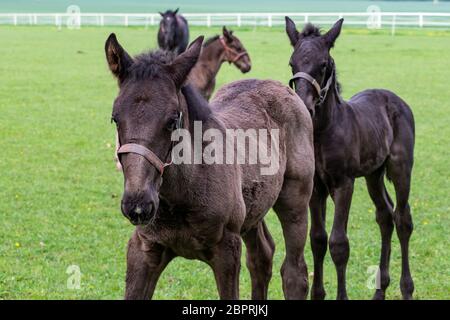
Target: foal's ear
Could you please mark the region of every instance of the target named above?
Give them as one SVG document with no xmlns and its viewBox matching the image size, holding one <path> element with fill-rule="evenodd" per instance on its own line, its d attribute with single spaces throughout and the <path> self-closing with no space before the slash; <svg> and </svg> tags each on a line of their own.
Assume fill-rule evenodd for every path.
<svg viewBox="0 0 450 320">
<path fill-rule="evenodd" d="M 108 63 L 110 69 L 113 74 L 119 81 L 119 83 L 123 82 L 127 74 L 128 68 L 133 64 L 133 60 L 128 54 L 122 47 L 117 40 L 116 36 L 113 32 L 106 41 L 105 45 L 105 49 L 106 59 Z"/>
<path fill-rule="evenodd" d="M 163 17 L 164 17 L 164 13 L 160 12 L 157 12 Z"/>
<path fill-rule="evenodd" d="M 233 32 L 228 30 L 225 25 L 224 27 L 223 25 L 223 27 L 222 31 L 223 35 L 227 41 L 231 42 L 233 40 L 232 35 Z"/>
<path fill-rule="evenodd" d="M 178 13 L 179 9 L 178 7 L 174 12 L 174 16 L 175 15 Z"/>
<path fill-rule="evenodd" d="M 189 73 L 196 63 L 198 59 L 202 47 L 202 43 L 204 39 L 204 36 L 200 36 L 191 43 L 186 51 L 179 55 L 175 59 L 169 66 L 170 71 L 177 88 L 181 88 Z"/>
<path fill-rule="evenodd" d="M 336 40 L 340 34 L 344 20 L 342 17 L 341 19 L 339 19 L 327 33 L 323 36 L 325 39 L 330 49 L 331 48 L 333 47 Z"/>
<path fill-rule="evenodd" d="M 293 20 L 292 20 L 287 16 L 285 16 L 286 28 L 286 32 L 290 40 L 292 46 L 295 46 L 298 41 L 300 37 L 300 34 L 296 28 L 296 26 Z"/>
</svg>

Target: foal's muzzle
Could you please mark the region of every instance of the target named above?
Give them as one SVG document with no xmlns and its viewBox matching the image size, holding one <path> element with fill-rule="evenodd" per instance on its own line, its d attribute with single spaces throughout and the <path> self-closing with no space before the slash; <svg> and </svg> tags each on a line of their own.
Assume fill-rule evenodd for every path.
<svg viewBox="0 0 450 320">
<path fill-rule="evenodd" d="M 130 193 L 125 191 L 122 198 L 121 207 L 122 212 L 125 217 L 130 220 L 133 225 L 146 225 L 152 221 L 156 214 L 157 209 L 159 204 L 159 199 L 156 192 L 152 192 L 151 189 L 143 192 L 137 193 Z"/>
<path fill-rule="evenodd" d="M 250 71 L 251 69 L 251 64 L 245 64 L 241 66 L 238 66 L 242 73 L 246 73 Z"/>
</svg>

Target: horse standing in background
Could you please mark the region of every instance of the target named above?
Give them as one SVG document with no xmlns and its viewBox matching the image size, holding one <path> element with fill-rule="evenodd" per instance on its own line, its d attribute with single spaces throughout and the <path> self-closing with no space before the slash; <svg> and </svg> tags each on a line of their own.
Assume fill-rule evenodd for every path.
<svg viewBox="0 0 450 320">
<path fill-rule="evenodd" d="M 177 14 L 179 9 L 178 8 L 174 11 L 168 10 L 164 13 L 159 12 L 162 17 L 160 23 L 160 27 L 158 33 L 158 44 L 160 48 L 165 50 L 174 52 L 177 55 L 185 51 L 187 47 L 189 40 L 189 33 L 188 24 L 186 20 L 183 16 Z"/>
<path fill-rule="evenodd" d="M 410 190 L 415 134 L 414 116 L 408 104 L 392 92 L 380 89 L 365 90 L 355 95 L 347 102 L 340 97 L 340 86 L 337 80 L 334 60 L 330 55 L 330 51 L 341 31 L 343 20 L 342 18 L 326 33 L 322 35 L 318 27 L 308 23 L 301 32 L 297 31 L 295 23 L 286 16 L 286 31 L 294 50 L 290 60 L 293 76 L 290 82 L 311 113 L 314 129 L 314 142 L 316 169 L 313 194 L 310 203 L 311 217 L 312 221 L 310 235 L 314 261 L 314 278 L 311 295 L 313 299 L 322 299 L 326 296 L 323 284 L 323 262 L 327 247 L 328 236 L 325 227 L 327 197 L 330 195 L 335 205 L 334 221 L 329 242 L 331 256 L 336 267 L 338 284 L 337 299 L 347 299 L 346 282 L 346 268 L 350 251 L 347 235 L 347 226 L 355 179 L 359 177 L 365 178 L 370 196 L 376 208 L 376 220 L 381 231 L 380 286 L 375 292 L 374 299 L 384 299 L 386 290 L 390 282 L 389 269 L 392 233 L 395 225 L 401 248 L 402 264 L 400 287 L 404 299 L 412 299 L 414 288 L 409 265 L 409 241 L 413 228 L 413 224 L 408 201 Z M 384 184 L 384 175 L 394 184 L 396 198 L 396 210 Z"/>
<path fill-rule="evenodd" d="M 224 25 L 222 35 L 215 36 L 207 40 L 204 44 L 198 61 L 189 74 L 188 82 L 199 91 L 204 98 L 209 100 L 214 90 L 216 82 L 216 77 L 221 67 L 222 63 L 226 61 L 230 64 L 232 63 L 244 73 L 250 72 L 251 66 L 250 56 L 238 38 L 233 35 L 233 31 L 229 31 Z"/>
</svg>

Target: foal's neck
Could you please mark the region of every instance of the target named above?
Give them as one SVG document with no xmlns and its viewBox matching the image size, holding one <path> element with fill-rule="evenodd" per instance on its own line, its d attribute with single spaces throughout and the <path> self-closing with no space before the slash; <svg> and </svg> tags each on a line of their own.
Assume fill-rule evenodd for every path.
<svg viewBox="0 0 450 320">
<path fill-rule="evenodd" d="M 204 170 L 199 170 L 198 166 L 192 165 L 194 162 L 194 152 L 201 152 L 203 155 L 203 145 L 197 146 L 194 140 L 198 141 L 199 137 L 194 135 L 201 135 L 200 139 L 202 142 L 203 132 L 211 126 L 209 119 L 214 116 L 208 102 L 200 93 L 196 88 L 188 84 L 181 89 L 180 102 L 181 100 L 181 110 L 184 115 L 183 127 L 189 131 L 191 140 L 187 143 L 191 146 L 191 164 L 172 165 L 166 170 L 160 194 L 170 203 L 179 203 L 184 201 L 189 198 L 190 190 L 189 185 L 199 178 Z M 201 123 L 202 132 L 195 132 L 194 125 L 196 121 Z M 198 150 L 195 148 L 201 148 Z"/>
<path fill-rule="evenodd" d="M 316 114 L 313 121 L 314 128 L 314 132 L 320 132 L 328 128 L 335 121 L 337 113 L 340 112 L 343 101 L 338 90 L 337 82 L 335 74 L 333 75 L 333 79 L 326 97 L 322 104 L 316 107 Z"/>
<path fill-rule="evenodd" d="M 219 71 L 222 64 L 225 60 L 225 50 L 221 43 L 219 38 L 208 45 L 204 47 L 200 56 L 197 64 L 202 70 L 209 78 L 208 81 L 214 79 Z"/>
</svg>

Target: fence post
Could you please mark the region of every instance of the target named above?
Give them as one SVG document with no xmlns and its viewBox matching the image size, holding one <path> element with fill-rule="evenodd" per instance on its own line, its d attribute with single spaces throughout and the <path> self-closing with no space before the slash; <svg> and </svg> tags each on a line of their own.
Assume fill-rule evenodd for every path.
<svg viewBox="0 0 450 320">
<path fill-rule="evenodd" d="M 100 25 L 103 26 L 104 26 L 104 16 L 102 13 L 100 16 Z"/>
<path fill-rule="evenodd" d="M 237 14 L 237 26 L 240 27 L 241 27 L 241 15 L 239 14 Z"/>
<path fill-rule="evenodd" d="M 58 24 L 59 20 L 59 15 L 57 14 L 55 14 L 54 18 L 55 16 L 55 26 L 58 26 L 59 22 Z"/>
<path fill-rule="evenodd" d="M 207 27 L 211 27 L 211 15 L 208 14 L 207 17 Z"/>
<path fill-rule="evenodd" d="M 269 14 L 268 17 L 268 27 L 272 27 L 272 15 Z"/>
<path fill-rule="evenodd" d="M 419 27 L 422 28 L 423 28 L 424 23 L 423 14 L 419 14 Z"/>
<path fill-rule="evenodd" d="M 308 23 L 308 19 L 309 21 L 308 17 L 308 16 L 309 15 L 305 14 L 304 19 L 305 24 Z"/>
<path fill-rule="evenodd" d="M 125 15 L 125 26 L 128 27 L 128 15 Z"/>
<path fill-rule="evenodd" d="M 13 17 L 14 24 L 16 27 L 17 23 L 17 17 L 16 13 Z"/>
<path fill-rule="evenodd" d="M 37 16 L 38 15 L 34 14 L 33 19 L 33 24 L 37 25 Z"/>
</svg>

